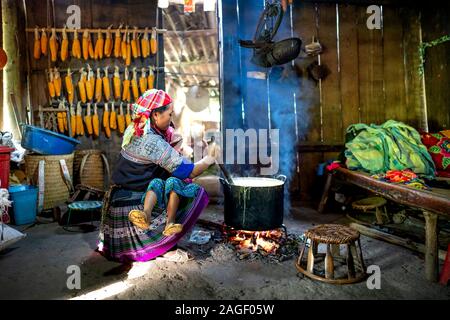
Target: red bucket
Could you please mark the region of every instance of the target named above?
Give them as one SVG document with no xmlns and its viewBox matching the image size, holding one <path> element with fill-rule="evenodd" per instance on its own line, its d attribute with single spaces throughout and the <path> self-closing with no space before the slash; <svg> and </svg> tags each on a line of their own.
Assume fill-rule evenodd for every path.
<svg viewBox="0 0 450 320">
<path fill-rule="evenodd" d="M 4 188 L 8 190 L 9 184 L 10 164 L 11 152 L 15 150 L 15 149 L 5 146 L 0 146 L 0 188 Z"/>
</svg>

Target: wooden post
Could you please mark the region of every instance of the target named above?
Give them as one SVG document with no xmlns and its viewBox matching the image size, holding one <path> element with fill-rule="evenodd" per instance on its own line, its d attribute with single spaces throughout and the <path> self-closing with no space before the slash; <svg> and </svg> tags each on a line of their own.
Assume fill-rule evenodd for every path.
<svg viewBox="0 0 450 320">
<path fill-rule="evenodd" d="M 331 251 L 330 244 L 327 244 L 326 254 L 325 261 L 325 277 L 328 279 L 334 279 L 334 264 L 333 257 Z"/>
<path fill-rule="evenodd" d="M 19 47 L 18 49 L 19 40 L 17 12 L 17 1 L 11 0 L 1 0 L 2 22 L 3 33 L 2 31 L 3 47 L 8 57 L 8 61 L 3 71 L 3 109 L 2 111 L 4 116 L 3 121 L 3 130 L 10 130 L 15 138 L 20 136 L 18 124 L 15 120 L 20 121 L 23 119 L 23 114 L 22 110 L 14 110 L 10 98 L 11 94 L 13 94 L 17 97 L 21 97 L 20 63 Z"/>
<path fill-rule="evenodd" d="M 426 237 L 425 250 L 425 272 L 427 280 L 437 282 L 438 278 L 438 246 L 437 223 L 437 214 L 430 212 L 424 210 L 423 212 L 425 219 L 425 233 Z"/>
</svg>

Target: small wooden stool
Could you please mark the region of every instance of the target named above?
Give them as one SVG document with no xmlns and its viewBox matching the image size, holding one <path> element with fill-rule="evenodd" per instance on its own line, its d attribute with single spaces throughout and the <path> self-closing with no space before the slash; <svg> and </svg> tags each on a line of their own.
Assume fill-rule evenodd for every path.
<svg viewBox="0 0 450 320">
<path fill-rule="evenodd" d="M 371 197 L 363 199 L 353 202 L 352 205 L 353 209 L 360 210 L 364 212 L 375 209 L 375 213 L 377 224 L 382 225 L 390 222 L 390 218 L 386 211 L 386 207 L 385 206 L 387 202 L 384 198 L 380 197 Z M 380 209 L 383 208 L 383 211 Z"/>
<path fill-rule="evenodd" d="M 347 284 L 359 282 L 365 279 L 367 275 L 366 272 L 360 242 L 360 236 L 359 232 L 351 228 L 342 225 L 334 224 L 323 224 L 315 227 L 305 232 L 305 238 L 299 249 L 299 256 L 296 265 L 299 272 L 313 279 L 333 284 Z M 345 276 L 339 278 L 335 277 L 335 261 L 341 262 L 347 266 Z M 303 262 L 303 258 L 308 238 L 310 241 L 310 245 L 307 251 L 307 256 L 306 267 Z M 324 275 L 319 275 L 320 271 L 314 270 L 315 265 L 317 268 L 324 259 Z M 326 253 L 318 253 L 319 244 L 326 244 Z M 340 245 L 346 245 L 346 256 L 341 256 L 340 251 Z"/>
</svg>

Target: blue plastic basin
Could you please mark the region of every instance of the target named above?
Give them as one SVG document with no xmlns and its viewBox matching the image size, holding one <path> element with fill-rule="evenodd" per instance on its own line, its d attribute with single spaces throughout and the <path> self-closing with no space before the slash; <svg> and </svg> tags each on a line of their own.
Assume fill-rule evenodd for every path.
<svg viewBox="0 0 450 320">
<path fill-rule="evenodd" d="M 55 155 L 72 154 L 76 146 L 80 141 L 52 131 L 33 126 L 27 125 L 22 125 L 22 139 L 21 143 L 23 148 L 40 154 L 47 155 Z"/>
</svg>

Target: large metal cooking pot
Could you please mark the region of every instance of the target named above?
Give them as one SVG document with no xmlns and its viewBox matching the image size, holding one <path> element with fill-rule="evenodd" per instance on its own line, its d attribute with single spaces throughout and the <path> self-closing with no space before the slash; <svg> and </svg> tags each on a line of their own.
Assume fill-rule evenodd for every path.
<svg viewBox="0 0 450 320">
<path fill-rule="evenodd" d="M 233 184 L 229 184 L 226 180 L 220 178 L 224 193 L 224 219 L 227 226 L 240 230 L 259 231 L 263 231 L 275 229 L 281 227 L 283 222 L 284 206 L 284 186 L 286 179 L 285 175 L 280 175 L 275 178 L 249 177 L 241 177 L 233 178 Z"/>
</svg>

